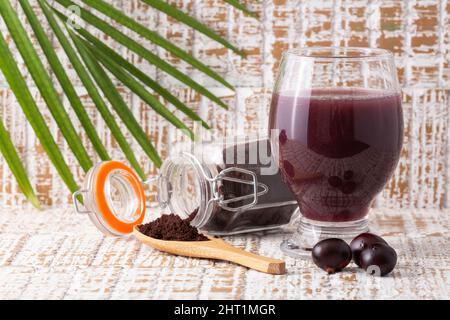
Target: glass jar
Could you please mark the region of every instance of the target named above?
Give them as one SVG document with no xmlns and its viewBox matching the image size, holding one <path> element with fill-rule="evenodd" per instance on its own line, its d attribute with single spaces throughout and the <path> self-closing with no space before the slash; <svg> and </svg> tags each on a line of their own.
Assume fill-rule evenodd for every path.
<svg viewBox="0 0 450 320">
<path fill-rule="evenodd" d="M 91 219 L 98 228 L 108 234 L 120 235 L 131 233 L 133 226 L 143 223 L 146 207 L 156 207 L 152 204 L 146 204 L 144 186 L 156 188 L 156 206 L 161 207 L 163 212 L 176 214 L 185 219 L 190 219 L 192 225 L 210 234 L 217 235 L 226 235 L 271 229 L 288 224 L 298 212 L 297 203 L 293 195 L 283 182 L 277 168 L 269 167 L 275 161 L 266 161 L 272 157 L 268 154 L 264 162 L 250 159 L 251 150 L 257 150 L 261 145 L 270 150 L 269 140 L 259 140 L 242 144 L 235 144 L 227 148 L 216 145 L 211 145 L 202 149 L 204 153 L 200 156 L 194 152 L 178 152 L 165 160 L 157 175 L 141 183 L 135 173 L 128 167 L 122 163 L 115 161 L 102 162 L 94 167 L 88 172 L 82 189 L 74 193 L 74 204 L 77 212 L 88 213 Z M 84 209 L 78 202 L 79 195 L 84 198 Z"/>
</svg>

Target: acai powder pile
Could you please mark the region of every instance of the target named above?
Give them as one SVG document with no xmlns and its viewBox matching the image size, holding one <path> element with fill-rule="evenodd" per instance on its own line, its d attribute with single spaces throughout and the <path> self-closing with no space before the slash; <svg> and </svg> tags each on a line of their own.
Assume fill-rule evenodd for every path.
<svg viewBox="0 0 450 320">
<path fill-rule="evenodd" d="M 153 238 L 162 240 L 183 241 L 205 241 L 209 239 L 202 234 L 199 233 L 197 228 L 190 225 L 191 218 L 185 219 L 181 219 L 178 215 L 172 214 L 167 215 L 163 215 L 159 218 L 149 223 L 138 226 L 140 232 L 148 236 Z"/>
</svg>

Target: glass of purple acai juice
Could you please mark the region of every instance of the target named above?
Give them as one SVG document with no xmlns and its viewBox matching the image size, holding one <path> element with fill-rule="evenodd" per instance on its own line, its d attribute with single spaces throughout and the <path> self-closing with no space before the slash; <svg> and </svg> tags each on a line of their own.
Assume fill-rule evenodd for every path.
<svg viewBox="0 0 450 320">
<path fill-rule="evenodd" d="M 393 173 L 399 160 L 403 136 L 403 120 L 401 102 L 401 92 L 398 82 L 393 56 L 390 52 L 383 49 L 338 47 L 301 48 L 284 54 L 273 94 L 270 113 L 270 128 L 274 135 L 272 142 L 279 151 L 278 158 L 279 167 L 284 181 L 296 197 L 301 213 L 297 230 L 293 237 L 282 244 L 283 251 L 294 256 L 305 254 L 318 241 L 324 238 L 337 237 L 346 240 L 368 230 L 368 212 L 375 197 L 383 188 Z"/>
</svg>

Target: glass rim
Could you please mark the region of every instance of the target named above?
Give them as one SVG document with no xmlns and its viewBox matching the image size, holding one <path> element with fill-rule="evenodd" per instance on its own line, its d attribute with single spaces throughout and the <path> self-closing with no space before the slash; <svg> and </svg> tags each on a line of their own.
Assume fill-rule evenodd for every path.
<svg viewBox="0 0 450 320">
<path fill-rule="evenodd" d="M 288 57 L 302 59 L 304 58 L 320 60 L 349 60 L 356 61 L 360 60 L 393 58 L 393 53 L 388 50 L 380 48 L 366 47 L 349 47 L 331 46 L 327 47 L 323 46 L 319 46 L 315 47 L 304 47 L 292 50 L 286 51 L 283 54 L 283 59 Z M 318 52 L 320 51 L 326 52 L 326 54 L 314 54 L 314 52 Z M 340 52 L 337 54 L 334 52 Z M 355 55 L 351 55 L 352 52 Z"/>
</svg>

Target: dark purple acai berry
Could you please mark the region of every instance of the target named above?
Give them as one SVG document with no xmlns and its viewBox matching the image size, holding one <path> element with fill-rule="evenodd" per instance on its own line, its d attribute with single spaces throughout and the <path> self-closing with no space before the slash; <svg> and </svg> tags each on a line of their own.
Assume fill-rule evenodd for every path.
<svg viewBox="0 0 450 320">
<path fill-rule="evenodd" d="M 370 233 L 362 233 L 356 237 L 351 241 L 350 246 L 352 251 L 353 257 L 354 262 L 360 267 L 361 267 L 360 260 L 360 256 L 362 251 L 371 246 L 378 243 L 387 244 L 385 240 L 378 236 L 374 234 Z"/>
<path fill-rule="evenodd" d="M 352 257 L 352 253 L 350 248 L 348 244 L 344 241 L 340 239 L 334 238 L 329 238 L 319 242 L 313 247 L 312 252 L 312 259 L 316 265 L 330 274 L 341 271 L 344 268 L 350 263 Z"/>
<path fill-rule="evenodd" d="M 394 268 L 396 264 L 397 260 L 397 254 L 393 248 L 386 244 L 380 243 L 376 243 L 367 248 L 361 252 L 360 260 L 361 266 L 368 274 L 382 276 L 386 275 L 391 272 Z"/>
<path fill-rule="evenodd" d="M 329 182 L 330 186 L 337 188 L 341 186 L 342 184 L 342 179 L 340 177 L 336 176 L 330 176 L 328 179 L 328 184 Z"/>
</svg>

